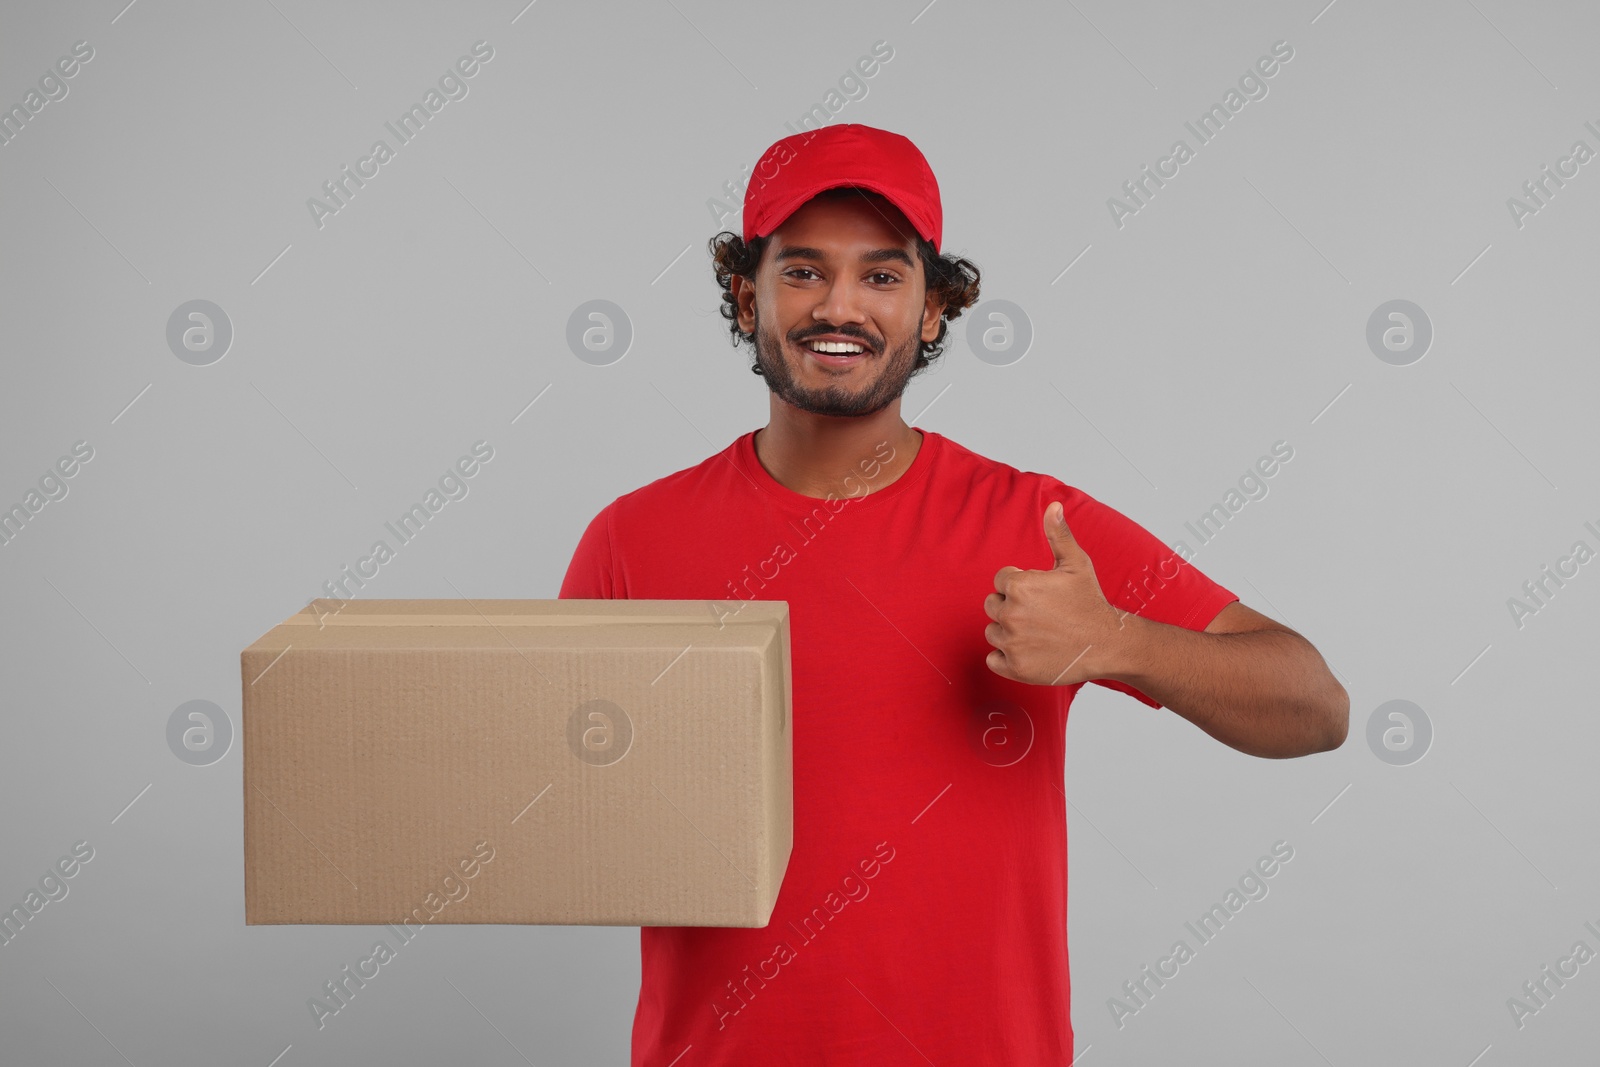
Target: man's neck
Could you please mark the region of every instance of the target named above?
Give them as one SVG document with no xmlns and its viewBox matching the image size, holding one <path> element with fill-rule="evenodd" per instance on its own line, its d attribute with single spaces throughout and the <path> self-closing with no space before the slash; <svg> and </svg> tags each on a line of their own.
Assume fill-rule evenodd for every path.
<svg viewBox="0 0 1600 1067">
<path fill-rule="evenodd" d="M 879 491 L 902 476 L 912 463 L 923 442 L 922 436 L 901 419 L 897 402 L 870 416 L 859 418 L 819 416 L 801 411 L 782 418 L 776 410 L 767 426 L 755 432 L 754 445 L 759 462 L 776 481 L 795 492 L 820 499 L 863 495 L 863 483 L 871 493 Z"/>
</svg>

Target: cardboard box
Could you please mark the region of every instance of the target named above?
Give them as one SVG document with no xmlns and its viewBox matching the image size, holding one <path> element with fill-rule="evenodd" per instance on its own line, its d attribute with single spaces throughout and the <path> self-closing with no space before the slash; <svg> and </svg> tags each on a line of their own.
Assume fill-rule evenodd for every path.
<svg viewBox="0 0 1600 1067">
<path fill-rule="evenodd" d="M 769 922 L 792 845 L 790 635 L 786 601 L 749 601 L 731 616 L 705 600 L 318 600 L 241 652 L 244 789 L 245 914 L 247 923 L 443 923 L 764 926 Z"/>
</svg>

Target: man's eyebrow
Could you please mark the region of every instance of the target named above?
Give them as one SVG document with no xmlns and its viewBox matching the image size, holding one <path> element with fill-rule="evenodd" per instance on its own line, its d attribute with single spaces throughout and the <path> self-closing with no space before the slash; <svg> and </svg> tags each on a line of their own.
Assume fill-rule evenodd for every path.
<svg viewBox="0 0 1600 1067">
<path fill-rule="evenodd" d="M 881 248 L 867 251 L 860 257 L 862 261 L 870 263 L 897 262 L 909 268 L 914 267 L 914 263 L 906 252 L 899 248 Z M 776 254 L 774 262 L 778 263 L 795 259 L 823 260 L 827 258 L 821 250 L 815 248 L 802 246 L 784 246 Z"/>
</svg>

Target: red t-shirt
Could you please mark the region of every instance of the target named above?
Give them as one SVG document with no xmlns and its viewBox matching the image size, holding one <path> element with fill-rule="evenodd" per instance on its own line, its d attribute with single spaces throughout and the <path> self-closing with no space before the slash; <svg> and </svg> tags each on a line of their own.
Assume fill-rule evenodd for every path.
<svg viewBox="0 0 1600 1067">
<path fill-rule="evenodd" d="M 885 440 L 855 468 L 848 497 L 812 498 L 783 487 L 759 464 L 749 431 L 720 453 L 617 498 L 587 525 L 562 584 L 561 598 L 714 599 L 732 614 L 745 599 L 784 600 L 791 606 L 794 846 L 771 920 L 766 928 L 641 927 L 641 988 L 632 1030 L 633 1067 L 1000 1064 L 1010 1067 L 1061 1067 L 1073 1058 L 1066 920 L 1067 852 L 1064 783 L 1065 718 L 1078 686 L 1036 686 L 1001 678 L 987 668 L 984 601 L 1001 566 L 1050 569 L 1055 561 L 1041 525 L 1048 502 L 1058 499 L 1110 602 L 1150 619 L 1200 631 L 1235 598 L 1126 516 L 1056 479 L 991 460 L 920 427 L 923 443 L 905 474 L 880 488 L 893 447 Z M 1103 681 L 1153 706 L 1159 703 L 1119 682 Z"/>
</svg>

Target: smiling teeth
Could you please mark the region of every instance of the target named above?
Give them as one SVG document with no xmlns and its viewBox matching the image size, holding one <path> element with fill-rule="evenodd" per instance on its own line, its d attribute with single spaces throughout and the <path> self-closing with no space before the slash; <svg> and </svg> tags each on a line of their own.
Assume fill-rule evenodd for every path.
<svg viewBox="0 0 1600 1067">
<path fill-rule="evenodd" d="M 814 341 L 807 343 L 813 351 L 830 354 L 849 354 L 860 353 L 864 351 L 864 347 L 858 344 L 849 343 L 827 342 Z"/>
</svg>

